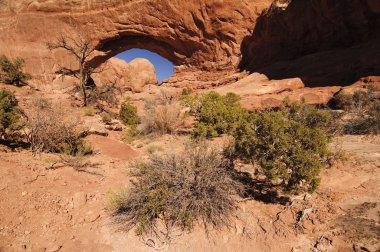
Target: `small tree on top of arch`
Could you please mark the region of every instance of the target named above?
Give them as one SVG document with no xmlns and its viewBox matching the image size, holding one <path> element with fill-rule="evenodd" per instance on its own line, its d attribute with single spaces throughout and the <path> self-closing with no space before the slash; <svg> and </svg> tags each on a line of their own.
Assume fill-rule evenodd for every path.
<svg viewBox="0 0 380 252">
<path fill-rule="evenodd" d="M 61 35 L 57 38 L 55 42 L 48 42 L 47 46 L 49 50 L 63 49 L 69 54 L 75 57 L 78 64 L 78 69 L 74 69 L 66 67 L 62 67 L 56 72 L 64 76 L 72 76 L 78 79 L 80 83 L 79 83 L 82 90 L 83 96 L 83 106 L 88 106 L 87 94 L 86 90 L 92 74 L 101 71 L 92 66 L 89 62 L 93 55 L 95 48 L 88 40 L 81 37 L 75 38 Z"/>
</svg>

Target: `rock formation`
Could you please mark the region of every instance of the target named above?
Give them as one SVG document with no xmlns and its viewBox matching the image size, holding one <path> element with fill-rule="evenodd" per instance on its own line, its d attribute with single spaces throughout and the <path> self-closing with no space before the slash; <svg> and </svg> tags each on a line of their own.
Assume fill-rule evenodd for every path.
<svg viewBox="0 0 380 252">
<path fill-rule="evenodd" d="M 197 0 L 193 1 L 183 0 L 148 0 L 144 1 L 136 0 L 81 1 L 73 0 L 66 1 L 62 0 L 41 1 L 33 0 L 3 0 L 0 6 L 0 54 L 4 53 L 12 57 L 21 55 L 26 61 L 26 70 L 33 73 L 35 85 L 48 87 L 55 76 L 51 75 L 57 67 L 65 62 L 72 60 L 60 52 L 50 53 L 46 47 L 46 42 L 54 40 L 58 35 L 81 36 L 88 38 L 99 51 L 99 56 L 92 61 L 93 65 L 99 65 L 111 57 L 119 53 L 132 48 L 148 49 L 159 54 L 168 59 L 178 66 L 203 70 L 218 69 L 236 69 L 240 59 L 240 46 L 243 38 L 251 33 L 257 17 L 263 9 L 270 5 L 271 0 Z"/>
<path fill-rule="evenodd" d="M 255 110 L 267 108 L 277 108 L 282 106 L 285 99 L 287 99 L 291 102 L 305 100 L 305 102 L 309 104 L 320 105 L 327 104 L 335 94 L 341 90 L 341 87 L 334 86 L 328 87 L 309 88 L 304 86 L 304 84 L 300 78 L 294 78 L 278 80 L 270 80 L 263 74 L 254 73 L 232 84 L 226 85 L 215 89 L 218 93 L 225 94 L 229 92 L 233 92 L 241 96 L 241 102 L 243 106 L 250 110 Z"/>
<path fill-rule="evenodd" d="M 246 77 L 248 73 L 237 71 L 242 70 L 263 74 L 269 79 L 255 87 L 244 88 L 250 85 L 258 85 L 256 80 L 251 83 L 249 78 L 244 80 L 246 86 L 239 91 L 260 89 L 264 85 L 274 85 L 273 90 L 285 83 L 276 81 L 284 79 L 293 79 L 294 86 L 280 93 L 295 92 L 294 97 L 307 93 L 311 100 L 323 102 L 337 90 L 330 86 L 344 86 L 352 84 L 363 77 L 380 75 L 380 2 L 376 0 L 273 0 L 145 0 L 93 0 L 89 1 L 67 0 L 1 0 L 0 5 L 0 54 L 6 54 L 11 57 L 22 56 L 26 62 L 26 71 L 33 73 L 33 84 L 42 89 L 57 85 L 57 75 L 53 73 L 61 66 L 74 61 L 61 51 L 49 52 L 46 47 L 46 42 L 51 41 L 61 34 L 73 37 L 81 36 L 90 40 L 97 51 L 91 62 L 92 66 L 98 66 L 119 53 L 132 48 L 147 49 L 157 53 L 173 62 L 176 66 L 175 75 L 163 84 L 174 87 L 191 87 L 195 89 L 207 89 L 232 84 Z M 316 94 L 322 92 L 317 99 L 312 88 L 316 88 Z M 298 88 L 301 84 L 310 89 Z M 138 86 L 144 85 L 135 81 Z M 244 96 L 255 95 L 245 93 Z"/>
<path fill-rule="evenodd" d="M 275 0 L 269 9 L 265 10 L 259 18 L 251 36 L 245 38 L 242 47 L 243 58 L 240 66 L 241 68 L 266 74 L 271 79 L 278 79 L 294 77 L 299 77 L 309 86 L 340 85 L 348 85 L 365 76 L 372 75 L 380 75 L 380 1 L 376 0 L 314 0 L 310 1 L 298 0 Z M 301 57 L 304 58 L 293 61 Z"/>
<path fill-rule="evenodd" d="M 104 63 L 101 67 L 104 70 L 99 73 L 94 74 L 93 77 L 96 85 L 102 85 L 106 84 L 113 83 L 125 90 L 127 89 L 131 90 L 135 92 L 141 92 L 143 87 L 150 84 L 153 85 L 157 85 L 158 81 L 153 64 L 149 61 L 145 59 L 139 58 L 133 60 L 129 63 L 127 63 L 123 60 L 115 58 L 111 58 Z"/>
<path fill-rule="evenodd" d="M 128 64 L 130 69 L 130 77 L 129 84 L 134 92 L 141 92 L 143 87 L 150 84 L 153 85 L 157 85 L 158 82 L 154 67 L 152 63 L 145 59 L 139 58 L 133 60 Z"/>
</svg>

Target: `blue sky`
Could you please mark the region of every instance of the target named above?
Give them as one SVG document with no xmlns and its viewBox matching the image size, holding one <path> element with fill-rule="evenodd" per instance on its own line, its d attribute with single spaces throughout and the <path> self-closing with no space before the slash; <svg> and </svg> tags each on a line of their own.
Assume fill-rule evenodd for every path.
<svg viewBox="0 0 380 252">
<path fill-rule="evenodd" d="M 139 49 L 133 49 L 126 51 L 119 54 L 114 57 L 127 61 L 125 62 L 129 62 L 136 58 L 144 58 L 149 60 L 154 65 L 158 80 L 160 82 L 172 76 L 173 72 L 174 65 L 168 60 L 155 53 L 151 52 L 147 50 Z"/>
</svg>

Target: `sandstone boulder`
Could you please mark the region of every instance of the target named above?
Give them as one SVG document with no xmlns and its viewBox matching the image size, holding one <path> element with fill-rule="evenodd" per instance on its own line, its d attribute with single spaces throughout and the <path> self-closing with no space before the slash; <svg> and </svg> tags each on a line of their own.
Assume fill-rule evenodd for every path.
<svg viewBox="0 0 380 252">
<path fill-rule="evenodd" d="M 354 94 L 355 91 L 358 91 L 367 92 L 371 87 L 374 95 L 378 98 L 380 98 L 380 76 L 369 76 L 367 77 L 362 78 L 353 84 L 349 86 L 343 87 L 340 93 L 342 93 L 350 95 Z"/>
<path fill-rule="evenodd" d="M 116 83 L 118 86 L 123 87 L 128 87 L 131 74 L 129 64 L 123 60 L 116 58 L 111 58 L 99 67 L 102 69 L 100 73 L 96 73 L 92 76 L 97 86 L 98 85 L 99 86 L 111 83 Z"/>
<path fill-rule="evenodd" d="M 294 102 L 304 100 L 306 104 L 319 105 L 326 105 L 342 87 L 334 86 L 332 87 L 305 88 L 302 88 L 290 91 L 286 91 L 276 94 L 266 94 L 259 96 L 249 95 L 243 96 L 241 102 L 244 107 L 250 110 L 257 110 L 269 108 L 277 108 L 282 106 L 285 99 L 286 99 L 290 102 Z"/>
<path fill-rule="evenodd" d="M 220 94 L 224 94 L 231 92 L 235 93 L 241 96 L 241 102 L 243 106 L 250 110 L 255 110 L 267 108 L 277 108 L 282 106 L 285 98 L 292 102 L 304 100 L 307 104 L 324 105 L 328 103 L 336 93 L 340 91 L 341 87 L 336 86 L 330 87 L 325 87 L 311 88 L 305 87 L 301 79 L 299 78 L 294 78 L 279 80 L 269 80 L 264 74 L 254 73 L 234 83 L 213 89 Z"/>
<path fill-rule="evenodd" d="M 158 81 L 156 76 L 155 69 L 152 63 L 146 59 L 144 59 L 138 58 L 133 60 L 128 64 L 130 68 L 130 75 L 129 84 L 134 92 L 141 92 L 143 87 L 150 84 L 155 85 L 156 85 Z"/>
<path fill-rule="evenodd" d="M 99 67 L 102 71 L 92 75 L 96 85 L 100 86 L 112 83 L 114 83 L 123 90 L 130 90 L 134 92 L 141 92 L 144 86 L 149 85 L 157 85 L 157 78 L 153 64 L 146 59 L 136 59 L 128 63 L 123 60 L 115 58 L 111 58 Z M 74 77 L 66 76 L 63 79 L 61 75 L 56 75 L 52 82 L 51 88 L 55 90 L 60 90 L 72 88 L 76 84 L 78 84 L 78 80 Z"/>
<path fill-rule="evenodd" d="M 302 88 L 304 87 L 302 80 L 298 78 L 287 79 L 281 80 L 269 80 L 264 74 L 254 73 L 232 84 L 223 86 L 215 89 L 215 91 L 221 94 L 225 94 L 229 92 L 233 92 L 241 96 L 250 95 L 250 96 L 255 95 L 255 96 L 267 94 L 273 94 L 280 93 L 286 91 L 290 91 Z"/>
</svg>

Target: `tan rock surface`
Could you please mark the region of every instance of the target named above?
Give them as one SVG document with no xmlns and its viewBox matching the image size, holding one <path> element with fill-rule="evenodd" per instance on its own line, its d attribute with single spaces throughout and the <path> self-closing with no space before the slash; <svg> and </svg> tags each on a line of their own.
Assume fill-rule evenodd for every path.
<svg viewBox="0 0 380 252">
<path fill-rule="evenodd" d="M 260 96 L 246 96 L 242 98 L 242 103 L 244 107 L 251 110 L 280 107 L 283 103 L 284 99 L 288 99 L 290 102 L 294 102 L 304 100 L 307 104 L 318 105 L 326 105 L 342 87 L 333 86 L 334 87 L 303 88 L 291 91 L 286 91 L 279 94 L 268 94 Z"/>
<path fill-rule="evenodd" d="M 322 105 L 327 104 L 332 99 L 335 94 L 341 90 L 341 87 L 336 86 L 328 87 L 321 87 L 313 88 L 305 87 L 301 79 L 297 78 L 278 80 L 269 80 L 264 74 L 254 73 L 232 84 L 226 85 L 213 90 L 224 95 L 229 92 L 235 93 L 241 96 L 243 106 L 250 110 L 254 110 L 268 108 L 274 108 L 282 106 L 284 99 L 289 99 L 290 102 L 301 101 L 303 98 L 307 104 Z"/>
<path fill-rule="evenodd" d="M 250 95 L 255 95 L 255 96 L 267 94 L 275 94 L 286 91 L 290 91 L 302 88 L 304 87 L 302 80 L 298 78 L 287 79 L 281 80 L 269 80 L 264 74 L 254 73 L 230 85 L 226 85 L 215 89 L 218 93 L 225 94 L 229 92 L 233 92 L 241 96 Z"/>
<path fill-rule="evenodd" d="M 93 75 L 93 79 L 97 85 L 102 85 L 110 83 L 114 83 L 123 89 L 129 89 L 135 92 L 141 92 L 144 86 L 149 85 L 157 85 L 158 82 L 156 74 L 155 69 L 152 63 L 146 59 L 139 58 L 135 59 L 128 63 L 123 60 L 115 58 L 111 58 L 104 63 L 101 67 L 102 71 Z"/>
<path fill-rule="evenodd" d="M 376 97 L 380 98 L 380 76 L 370 76 L 362 78 L 353 84 L 349 86 L 342 88 L 341 92 L 347 94 L 352 94 L 356 91 L 360 91 L 367 92 L 370 86 L 373 90 L 375 96 L 376 94 Z"/>
<path fill-rule="evenodd" d="M 156 76 L 155 69 L 152 63 L 145 59 L 138 58 L 133 60 L 128 64 L 130 68 L 130 77 L 129 84 L 132 88 L 133 91 L 137 92 L 141 92 L 143 87 L 150 84 L 152 85 L 156 85 L 158 81 Z"/>
</svg>

